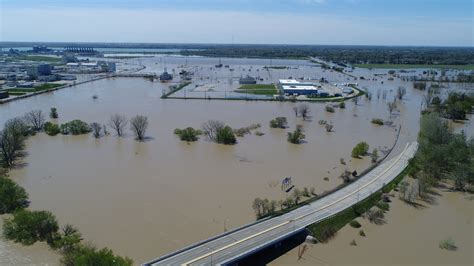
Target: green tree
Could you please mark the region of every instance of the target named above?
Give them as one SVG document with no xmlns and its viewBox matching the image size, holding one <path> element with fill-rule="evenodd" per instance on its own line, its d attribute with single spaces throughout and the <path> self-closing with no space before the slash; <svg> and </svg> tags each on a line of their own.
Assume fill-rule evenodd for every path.
<svg viewBox="0 0 474 266">
<path fill-rule="evenodd" d="M 68 134 L 77 135 L 86 134 L 92 131 L 90 127 L 86 122 L 76 119 L 61 125 L 60 128 L 61 133 L 66 135 Z"/>
<path fill-rule="evenodd" d="M 351 152 L 352 157 L 357 158 L 361 158 L 359 157 L 363 156 L 367 155 L 369 149 L 369 145 L 365 142 L 360 142 L 353 148 L 352 153 Z"/>
<path fill-rule="evenodd" d="M 20 209 L 28 207 L 29 203 L 28 199 L 28 195 L 24 189 L 9 178 L 0 176 L 0 214 L 11 213 Z"/>
<path fill-rule="evenodd" d="M 45 211 L 39 211 L 19 210 L 13 214 L 12 218 L 4 219 L 3 230 L 4 237 L 15 242 L 19 242 L 25 245 L 30 245 L 38 241 L 47 241 L 48 243 L 52 243 L 59 228 L 55 217 L 51 212 Z"/>
<path fill-rule="evenodd" d="M 378 158 L 379 158 L 378 151 L 378 150 L 374 148 L 371 154 L 371 159 L 373 163 L 377 162 Z"/>
<path fill-rule="evenodd" d="M 99 249 L 93 246 L 89 245 L 81 245 L 73 252 L 69 253 L 62 258 L 62 263 L 67 266 L 83 265 L 94 266 L 131 266 L 134 262 L 129 258 L 125 257 L 121 257 L 113 253 L 113 251 L 107 248 Z"/>
<path fill-rule="evenodd" d="M 52 119 L 56 119 L 60 116 L 58 116 L 57 108 L 53 107 L 50 109 L 50 118 Z"/>
<path fill-rule="evenodd" d="M 174 130 L 174 134 L 178 135 L 182 141 L 193 142 L 198 140 L 199 139 L 199 135 L 202 135 L 202 131 L 201 130 L 197 130 L 191 127 L 188 127 L 184 129 L 178 129 L 178 128 Z"/>
<path fill-rule="evenodd" d="M 279 128 L 283 129 L 287 127 L 287 118 L 285 117 L 276 117 L 276 118 L 270 121 L 270 127 L 273 128 Z"/>
<path fill-rule="evenodd" d="M 236 144 L 237 141 L 233 131 L 231 127 L 227 126 L 224 126 L 224 127 L 217 130 L 216 138 L 216 142 L 221 144 L 230 145 Z"/>
<path fill-rule="evenodd" d="M 288 136 L 287 138 L 288 142 L 295 144 L 301 144 L 301 143 L 305 138 L 304 130 L 303 129 L 302 125 L 297 125 L 297 126 L 294 132 L 288 132 Z"/>
<path fill-rule="evenodd" d="M 0 133 L 0 161 L 5 168 L 9 168 L 13 166 L 17 158 L 21 155 L 25 145 L 25 141 L 26 137 L 30 134 L 29 128 L 22 118 L 14 118 L 9 120 L 5 123 L 4 128 Z"/>
<path fill-rule="evenodd" d="M 59 126 L 58 125 L 48 121 L 44 125 L 44 129 L 45 133 L 51 136 L 54 136 L 60 133 L 61 131 Z"/>
</svg>

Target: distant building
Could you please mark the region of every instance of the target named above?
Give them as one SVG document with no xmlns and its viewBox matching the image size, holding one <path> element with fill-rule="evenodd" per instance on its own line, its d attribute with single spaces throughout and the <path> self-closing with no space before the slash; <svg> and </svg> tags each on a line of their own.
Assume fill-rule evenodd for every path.
<svg viewBox="0 0 474 266">
<path fill-rule="evenodd" d="M 244 77 L 239 79 L 239 84 L 243 85 L 246 84 L 256 84 L 257 82 L 255 78 L 248 76 Z"/>
<path fill-rule="evenodd" d="M 41 64 L 37 66 L 38 71 L 38 75 L 51 75 L 52 67 L 50 64 Z"/>
<path fill-rule="evenodd" d="M 37 45 L 33 46 L 32 51 L 34 53 L 48 53 L 52 51 L 52 49 L 48 48 L 45 46 L 35 46 Z"/>
<path fill-rule="evenodd" d="M 4 99 L 9 97 L 9 93 L 6 91 L 0 91 L 0 99 Z"/>
<path fill-rule="evenodd" d="M 161 82 L 162 81 L 169 81 L 173 79 L 173 76 L 167 72 L 167 69 L 165 68 L 163 73 L 161 74 L 159 78 Z"/>
<path fill-rule="evenodd" d="M 319 95 L 319 89 L 321 86 L 315 83 L 306 82 L 302 82 L 292 79 L 288 79 L 284 80 L 279 80 L 278 87 L 282 90 L 285 95 L 301 95 L 314 96 Z"/>
<path fill-rule="evenodd" d="M 116 63 L 114 62 L 107 62 L 107 68 L 108 72 L 116 72 Z"/>
</svg>

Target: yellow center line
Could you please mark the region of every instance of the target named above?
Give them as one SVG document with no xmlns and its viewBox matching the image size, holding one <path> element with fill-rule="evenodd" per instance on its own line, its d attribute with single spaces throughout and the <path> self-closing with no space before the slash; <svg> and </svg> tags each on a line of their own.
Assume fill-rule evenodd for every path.
<svg viewBox="0 0 474 266">
<path fill-rule="evenodd" d="M 358 189 L 339 199 L 316 210 L 306 214 L 300 216 L 272 227 L 264 230 L 255 234 L 249 236 L 237 241 L 207 253 L 193 259 L 181 265 L 188 265 L 219 252 L 230 247 L 237 245 L 248 240 L 285 225 L 313 214 L 331 206 L 351 196 L 362 189 L 368 186 L 377 180 L 397 163 L 398 163 L 400 159 L 404 154 L 409 146 L 408 142 L 403 151 L 393 163 L 380 174 L 375 178 L 363 186 Z"/>
</svg>

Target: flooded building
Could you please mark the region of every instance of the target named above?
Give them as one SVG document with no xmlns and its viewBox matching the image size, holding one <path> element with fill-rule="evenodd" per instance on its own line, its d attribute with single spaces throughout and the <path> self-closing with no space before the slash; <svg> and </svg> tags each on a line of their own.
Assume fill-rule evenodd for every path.
<svg viewBox="0 0 474 266">
<path fill-rule="evenodd" d="M 257 83 L 256 79 L 250 76 L 245 76 L 247 77 L 243 77 L 239 79 L 239 84 L 243 85 L 246 84 L 255 84 Z"/>
</svg>

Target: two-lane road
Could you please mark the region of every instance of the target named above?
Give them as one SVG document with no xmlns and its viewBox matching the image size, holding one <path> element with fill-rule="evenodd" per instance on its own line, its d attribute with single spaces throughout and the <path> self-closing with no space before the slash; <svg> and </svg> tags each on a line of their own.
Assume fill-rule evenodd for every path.
<svg viewBox="0 0 474 266">
<path fill-rule="evenodd" d="M 146 265 L 212 265 L 227 264 L 301 231 L 309 225 L 323 220 L 334 215 L 368 197 L 375 192 L 379 191 L 383 186 L 391 181 L 405 169 L 409 161 L 414 155 L 418 147 L 418 143 L 414 142 L 406 145 L 405 149 L 396 157 L 384 162 L 353 183 L 316 201 L 285 214 L 243 227 L 202 242 L 145 264 Z"/>
</svg>

